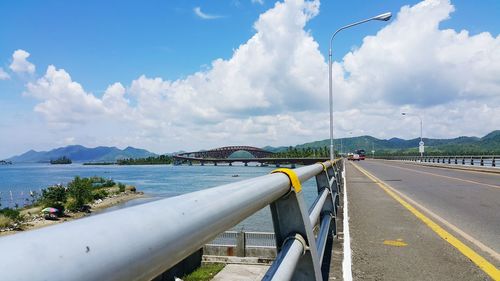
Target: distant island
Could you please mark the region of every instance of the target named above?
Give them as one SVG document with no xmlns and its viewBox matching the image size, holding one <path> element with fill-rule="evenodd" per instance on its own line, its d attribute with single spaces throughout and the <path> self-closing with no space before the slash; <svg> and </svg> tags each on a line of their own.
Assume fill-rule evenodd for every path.
<svg viewBox="0 0 500 281">
<path fill-rule="evenodd" d="M 11 161 L 1 160 L 0 161 L 0 165 L 9 165 L 13 163 Z"/>
<path fill-rule="evenodd" d="M 72 164 L 72 163 L 71 159 L 70 159 L 65 156 L 63 156 L 54 160 L 51 159 L 50 162 L 50 164 Z"/>
</svg>

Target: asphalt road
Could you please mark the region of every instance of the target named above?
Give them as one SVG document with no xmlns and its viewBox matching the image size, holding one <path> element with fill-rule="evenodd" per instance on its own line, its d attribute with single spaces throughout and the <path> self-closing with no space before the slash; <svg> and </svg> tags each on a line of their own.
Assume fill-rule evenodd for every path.
<svg viewBox="0 0 500 281">
<path fill-rule="evenodd" d="M 453 225 L 475 240 L 494 251 L 483 255 L 495 265 L 499 266 L 498 254 L 500 250 L 500 174 L 495 174 L 449 169 L 434 168 L 415 164 L 407 164 L 395 161 L 373 160 L 355 162 L 360 166 L 401 193 L 407 196 Z"/>
</svg>

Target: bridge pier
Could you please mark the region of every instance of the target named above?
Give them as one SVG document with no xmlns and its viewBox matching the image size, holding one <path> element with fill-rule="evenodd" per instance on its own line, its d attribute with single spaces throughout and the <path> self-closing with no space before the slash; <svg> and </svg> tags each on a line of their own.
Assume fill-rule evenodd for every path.
<svg viewBox="0 0 500 281">
<path fill-rule="evenodd" d="M 214 161 L 214 166 L 217 166 L 217 162 Z"/>
<path fill-rule="evenodd" d="M 204 166 L 205 162 L 203 161 L 200 162 L 201 166 Z"/>
<path fill-rule="evenodd" d="M 277 163 L 275 164 L 276 168 L 279 168 L 281 166 L 279 165 L 281 164 Z"/>
<path fill-rule="evenodd" d="M 192 161 L 189 161 L 189 164 L 187 165 L 192 166 Z"/>
<path fill-rule="evenodd" d="M 232 166 L 232 162 L 229 162 L 229 166 Z"/>
<path fill-rule="evenodd" d="M 248 162 L 244 162 L 244 166 L 248 166 Z"/>
<path fill-rule="evenodd" d="M 295 169 L 296 168 L 296 164 L 294 163 L 292 163 L 291 166 L 292 169 Z"/>
</svg>

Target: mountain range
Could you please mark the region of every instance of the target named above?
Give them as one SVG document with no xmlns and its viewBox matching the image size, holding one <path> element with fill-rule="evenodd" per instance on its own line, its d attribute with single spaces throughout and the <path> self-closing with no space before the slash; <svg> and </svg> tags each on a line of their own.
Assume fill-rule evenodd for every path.
<svg viewBox="0 0 500 281">
<path fill-rule="evenodd" d="M 64 147 L 58 148 L 48 151 L 37 151 L 31 150 L 23 154 L 6 159 L 6 161 L 17 162 L 48 162 L 52 159 L 56 159 L 65 156 L 69 158 L 74 162 L 114 162 L 119 159 L 132 158 L 144 158 L 158 155 L 143 149 L 128 147 L 122 150 L 115 147 L 109 147 L 101 146 L 93 148 L 89 148 L 79 145 L 71 145 Z M 480 138 L 463 136 L 450 139 L 436 139 L 424 138 L 426 154 L 500 154 L 500 130 L 496 130 Z M 368 154 L 374 149 L 378 155 L 383 154 L 416 154 L 418 149 L 419 138 L 407 140 L 398 138 L 384 139 L 380 139 L 370 136 L 359 136 L 350 138 L 334 139 L 334 148 L 339 151 L 342 145 L 342 152 L 352 152 L 357 149 L 365 149 Z M 311 142 L 288 147 L 277 147 L 267 146 L 262 149 L 274 152 L 284 151 L 290 148 L 304 149 L 311 148 L 319 148 L 328 147 L 330 143 L 329 139 Z"/>
<path fill-rule="evenodd" d="M 143 158 L 157 155 L 155 154 L 143 149 L 128 147 L 122 150 L 115 147 L 109 147 L 101 146 L 93 148 L 89 148 L 79 145 L 71 145 L 64 147 L 58 148 L 48 151 L 37 151 L 31 150 L 23 154 L 9 158 L 8 161 L 17 162 L 48 162 L 52 159 L 56 159 L 65 156 L 72 160 L 74 162 L 114 162 L 119 159 L 132 158 Z"/>
<path fill-rule="evenodd" d="M 500 130 L 496 130 L 481 138 L 475 137 L 469 137 L 463 136 L 450 139 L 437 139 L 423 138 L 426 154 L 500 154 Z M 334 139 L 334 148 L 339 151 L 342 145 L 342 152 L 352 152 L 357 149 L 365 149 L 368 154 L 371 150 L 375 150 L 377 154 L 413 154 L 417 153 L 419 143 L 421 139 L 417 138 L 408 140 L 398 138 L 384 139 L 380 139 L 370 136 L 359 136 L 350 138 Z M 308 148 L 318 148 L 329 147 L 330 143 L 329 139 L 312 142 L 297 145 L 291 148 L 303 149 Z M 285 151 L 291 147 L 274 147 L 268 146 L 263 149 L 274 152 Z"/>
</svg>

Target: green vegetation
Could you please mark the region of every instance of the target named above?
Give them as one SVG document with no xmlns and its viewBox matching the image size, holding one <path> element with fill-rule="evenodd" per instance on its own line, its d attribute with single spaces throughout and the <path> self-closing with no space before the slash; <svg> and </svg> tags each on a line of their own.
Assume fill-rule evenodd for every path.
<svg viewBox="0 0 500 281">
<path fill-rule="evenodd" d="M 426 155 L 496 155 L 500 154 L 500 130 L 496 130 L 488 134 L 481 138 L 464 136 L 451 139 L 434 139 L 424 138 Z M 405 140 L 397 138 L 385 139 L 379 139 L 369 136 L 361 136 L 349 138 L 334 139 L 334 146 L 336 150 L 340 150 L 341 146 L 344 153 L 353 152 L 358 149 L 365 149 L 367 156 L 372 156 L 371 149 L 375 150 L 375 156 L 406 155 L 419 155 L 418 148 L 419 138 L 409 140 Z M 320 155 L 324 155 L 325 147 L 329 148 L 330 142 L 327 138 L 326 140 L 317 141 L 303 144 L 292 147 L 265 147 L 264 149 L 274 152 L 278 155 L 283 152 L 287 155 L 302 155 L 302 150 L 310 148 L 320 152 Z M 294 149 L 298 149 L 296 153 Z"/>
<path fill-rule="evenodd" d="M 273 155 L 273 157 L 280 158 L 328 158 L 329 156 L 329 149 L 327 146 L 321 147 L 310 147 L 302 148 L 292 147 L 290 146 L 285 150 L 277 152 Z"/>
<path fill-rule="evenodd" d="M 83 163 L 83 165 L 114 165 L 117 163 L 115 162 L 87 162 Z"/>
<path fill-rule="evenodd" d="M 4 209 L 0 209 L 0 228 L 3 228 L 11 226 L 15 223 L 16 223 L 20 222 L 24 220 L 24 218 L 17 209 L 3 208 Z"/>
<path fill-rule="evenodd" d="M 121 183 L 117 183 L 113 180 L 100 177 L 95 177 L 83 178 L 76 176 L 67 186 L 59 185 L 54 185 L 42 190 L 41 194 L 34 192 L 30 193 L 30 198 L 26 199 L 27 205 L 23 208 L 8 208 L 0 209 L 0 228 L 12 226 L 16 223 L 21 222 L 25 220 L 25 215 L 30 215 L 35 209 L 37 214 L 43 208 L 51 207 L 58 209 L 58 216 L 64 215 L 65 209 L 72 212 L 89 211 L 89 203 L 95 200 L 103 199 L 112 194 L 127 192 L 136 192 L 135 186 L 127 186 Z"/>
<path fill-rule="evenodd" d="M 93 200 L 92 189 L 92 185 L 93 183 L 91 178 L 81 178 L 77 176 L 70 182 L 67 187 L 67 191 L 68 197 L 73 200 L 68 201 L 67 207 L 69 211 L 82 211 L 85 205 Z"/>
<path fill-rule="evenodd" d="M 67 158 L 66 156 L 63 156 L 54 160 L 50 160 L 50 164 L 70 164 L 72 163 L 71 159 Z"/>
<path fill-rule="evenodd" d="M 213 277 L 225 267 L 225 264 L 218 263 L 214 263 L 212 264 L 207 264 L 203 265 L 200 267 L 195 271 L 183 277 L 182 276 L 182 280 L 187 281 L 208 281 L 213 279 Z"/>
<path fill-rule="evenodd" d="M 68 197 L 67 193 L 66 188 L 61 185 L 55 185 L 57 186 L 52 186 L 46 189 L 42 189 L 42 193 L 39 201 L 34 204 L 37 205 L 41 205 L 43 208 L 48 207 L 52 207 L 58 209 L 61 216 L 64 212 L 66 202 Z"/>
<path fill-rule="evenodd" d="M 120 165 L 150 165 L 167 164 L 171 164 L 172 162 L 172 157 L 167 155 L 161 155 L 159 156 L 153 157 L 153 156 L 145 158 L 140 158 L 132 159 L 134 158 L 123 159 L 117 160 L 117 164 Z"/>
</svg>

